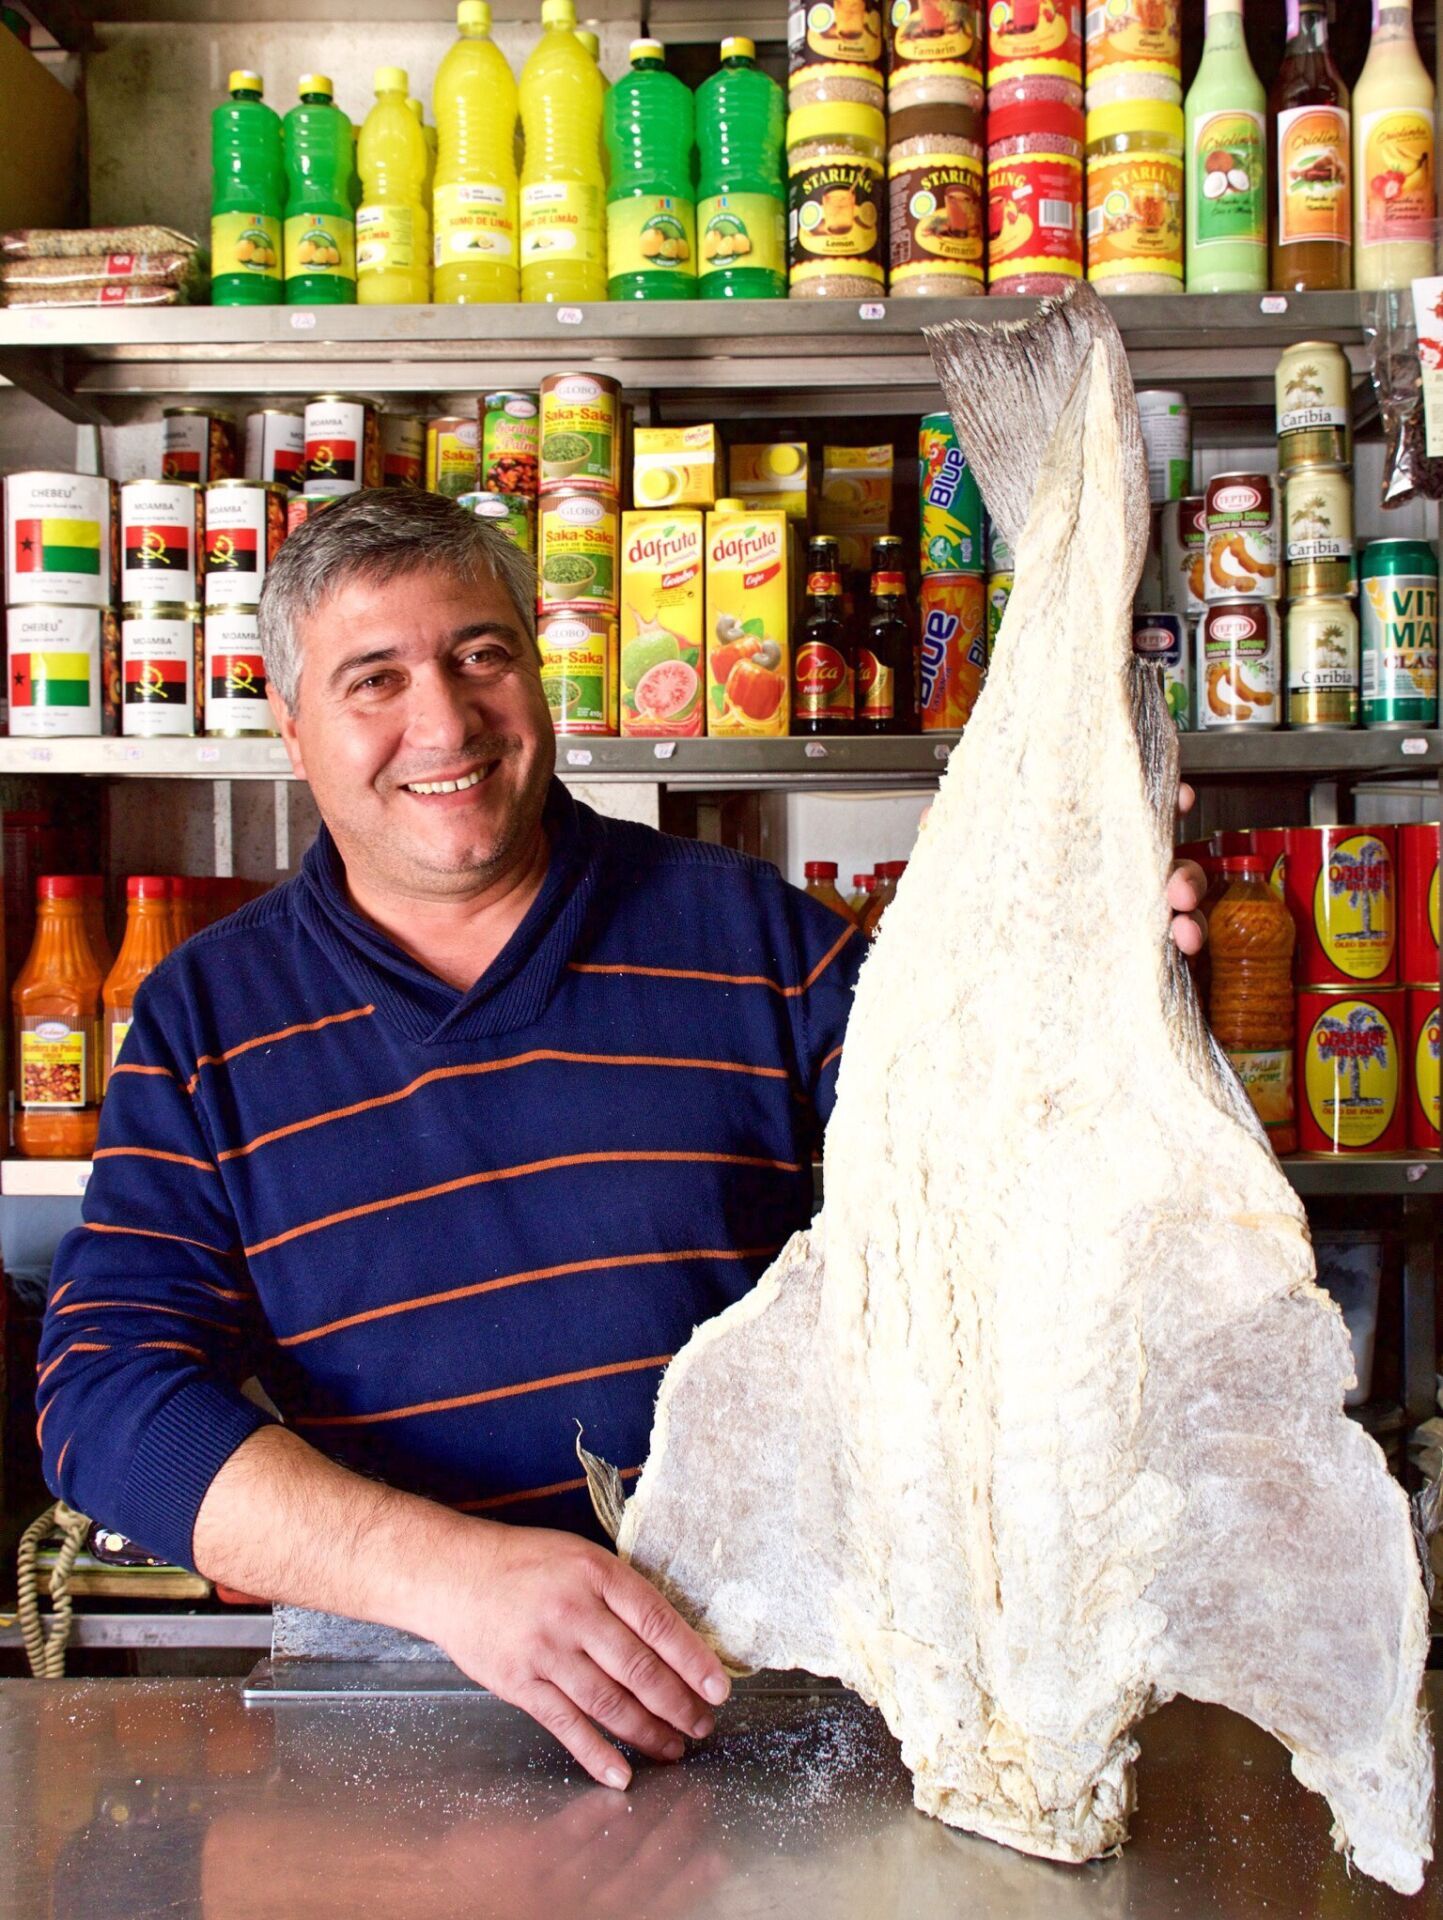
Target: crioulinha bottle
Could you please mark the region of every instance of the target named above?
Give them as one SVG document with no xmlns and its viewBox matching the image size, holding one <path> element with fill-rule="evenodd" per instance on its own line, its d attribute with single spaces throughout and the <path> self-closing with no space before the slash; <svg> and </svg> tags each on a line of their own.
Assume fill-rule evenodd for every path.
<svg viewBox="0 0 1443 1920">
<path fill-rule="evenodd" d="M 696 128 L 700 159 L 697 214 L 699 296 L 706 299 L 787 297 L 787 204 L 782 163 L 786 108 L 780 86 L 756 66 L 754 43 L 737 35 L 721 42 L 721 67 L 697 88 Z"/>
<path fill-rule="evenodd" d="M 407 104 L 408 76 L 400 67 L 380 67 L 374 75 L 376 102 L 363 124 L 358 150 L 363 199 L 356 215 L 357 247 L 357 298 L 361 304 L 422 304 L 430 298 L 430 271 L 423 197 L 426 171 L 426 151 L 423 131 Z"/>
<path fill-rule="evenodd" d="M 605 121 L 610 170 L 607 211 L 608 289 L 612 300 L 691 299 L 696 291 L 696 226 L 692 184 L 694 139 L 693 98 L 689 87 L 666 70 L 661 42 L 647 39 L 631 43 L 629 71 L 607 92 Z"/>
<path fill-rule="evenodd" d="M 506 59 L 490 37 L 491 9 L 485 0 L 461 0 L 457 8 L 458 38 L 441 62 L 432 96 L 438 143 L 432 208 L 434 297 L 439 304 L 514 302 L 519 298 L 518 195 L 516 160 L 517 87 Z"/>
<path fill-rule="evenodd" d="M 212 112 L 212 302 L 215 306 L 280 304 L 282 295 L 282 224 L 285 192 L 280 117 L 263 102 L 261 77 L 242 69 L 229 74 L 229 99 Z"/>
<path fill-rule="evenodd" d="M 1186 292 L 1241 292 L 1266 290 L 1268 281 L 1266 97 L 1248 56 L 1243 21 L 1243 0 L 1207 0 L 1206 33 L 1201 63 L 1185 103 L 1187 162 L 1186 195 Z"/>
<path fill-rule="evenodd" d="M 350 304 L 355 302 L 354 174 L 352 129 L 348 117 L 334 105 L 332 81 L 323 74 L 307 74 L 299 80 L 300 103 L 285 117 L 283 139 L 287 184 L 285 231 L 285 300 L 294 304 Z"/>
<path fill-rule="evenodd" d="M 1432 275 L 1435 198 L 1434 84 L 1418 53 L 1413 31 L 1411 0 L 1374 0 L 1372 40 L 1353 99 L 1354 183 L 1354 280 L 1359 289 L 1407 288 L 1414 278 Z"/>
<path fill-rule="evenodd" d="M 526 146 L 520 198 L 521 297 L 524 302 L 596 301 L 606 298 L 604 219 L 605 190 L 600 155 L 603 85 L 596 63 L 576 38 L 574 0 L 542 0 L 542 37 L 525 64 L 518 93 Z"/>
</svg>

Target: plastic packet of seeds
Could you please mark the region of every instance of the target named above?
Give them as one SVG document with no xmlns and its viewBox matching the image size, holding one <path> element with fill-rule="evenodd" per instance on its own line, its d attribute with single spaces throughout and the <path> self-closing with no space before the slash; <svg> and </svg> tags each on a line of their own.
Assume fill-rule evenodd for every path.
<svg viewBox="0 0 1443 1920">
<path fill-rule="evenodd" d="M 1374 293 L 1365 309 L 1364 333 L 1368 346 L 1371 379 L 1377 396 L 1385 440 L 1381 500 L 1384 509 L 1395 508 L 1418 496 L 1443 500 L 1443 458 L 1429 457 L 1418 337 L 1411 287 Z"/>
</svg>

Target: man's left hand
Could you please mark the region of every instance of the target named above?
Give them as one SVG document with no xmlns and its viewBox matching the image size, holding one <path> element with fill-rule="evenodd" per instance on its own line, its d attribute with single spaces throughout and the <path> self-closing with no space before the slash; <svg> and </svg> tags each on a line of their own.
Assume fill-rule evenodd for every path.
<svg viewBox="0 0 1443 1920">
<path fill-rule="evenodd" d="M 1194 861 L 1182 860 L 1174 864 L 1166 889 L 1167 902 L 1172 910 L 1171 933 L 1174 942 L 1184 955 L 1194 955 L 1200 952 L 1207 939 L 1206 921 L 1199 911 L 1207 889 L 1206 875 Z M 1195 791 L 1186 783 L 1180 783 L 1178 791 L 1178 812 L 1186 815 L 1195 804 Z"/>
</svg>

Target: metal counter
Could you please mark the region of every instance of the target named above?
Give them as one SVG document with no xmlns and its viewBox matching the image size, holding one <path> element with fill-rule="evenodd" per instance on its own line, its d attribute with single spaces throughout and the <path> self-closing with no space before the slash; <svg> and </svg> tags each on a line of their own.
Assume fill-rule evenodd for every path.
<svg viewBox="0 0 1443 1920">
<path fill-rule="evenodd" d="M 720 1715 L 717 1736 L 676 1768 L 640 1766 L 626 1795 L 592 1786 L 522 1714 L 478 1692 L 244 1696 L 237 1681 L 0 1682 L 0 1913 L 14 1920 L 484 1920 L 682 1920 L 794 1915 L 829 1920 L 1083 1920 L 1421 1916 L 1443 1916 L 1443 1873 L 1407 1902 L 1346 1869 L 1330 1847 L 1326 1806 L 1292 1781 L 1283 1749 L 1242 1719 L 1180 1700 L 1144 1724 L 1134 1835 L 1123 1856 L 1076 1869 L 1039 1862 L 948 1829 L 912 1809 L 908 1776 L 879 1717 L 844 1692 L 741 1689 Z M 1430 1678 L 1436 1724 L 1443 1683 Z"/>
</svg>

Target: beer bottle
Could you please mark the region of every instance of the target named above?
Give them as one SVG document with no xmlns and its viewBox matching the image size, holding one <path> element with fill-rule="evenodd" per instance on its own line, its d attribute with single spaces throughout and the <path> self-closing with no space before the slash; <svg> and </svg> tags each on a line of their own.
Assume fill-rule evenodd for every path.
<svg viewBox="0 0 1443 1920">
<path fill-rule="evenodd" d="M 910 733 L 916 723 L 912 711 L 914 645 L 912 619 L 907 601 L 901 539 L 886 535 L 875 540 L 868 621 L 857 651 L 856 732 L 869 735 Z"/>
<path fill-rule="evenodd" d="M 843 735 L 851 730 L 853 711 L 853 651 L 845 626 L 837 540 L 829 536 L 809 539 L 806 593 L 793 659 L 794 689 L 792 733 L 803 736 Z"/>
</svg>

